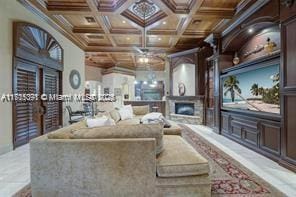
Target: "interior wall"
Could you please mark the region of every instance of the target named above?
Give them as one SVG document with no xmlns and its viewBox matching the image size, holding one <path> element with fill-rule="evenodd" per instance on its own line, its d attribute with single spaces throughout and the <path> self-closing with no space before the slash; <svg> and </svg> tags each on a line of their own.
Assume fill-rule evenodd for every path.
<svg viewBox="0 0 296 197">
<path fill-rule="evenodd" d="M 173 95 L 175 96 L 179 96 L 179 92 L 178 85 L 179 83 L 183 83 L 185 86 L 186 91 L 185 92 L 185 96 L 195 96 L 195 65 L 193 64 L 181 64 L 173 69 Z"/>
<path fill-rule="evenodd" d="M 125 85 L 128 85 L 129 99 L 127 100 L 134 100 L 135 90 L 135 86 L 134 82 L 135 80 L 135 76 L 121 74 L 119 73 L 109 73 L 111 74 L 103 75 L 102 81 L 103 91 L 104 93 L 104 88 L 109 88 L 110 91 L 109 92 L 110 94 L 114 94 L 114 89 L 116 88 L 120 88 L 121 90 L 122 96 L 116 96 L 117 100 L 114 104 L 114 107 L 121 107 L 123 104 L 124 97 L 123 99 L 124 92 L 123 89 L 125 89 Z"/>
<path fill-rule="evenodd" d="M 83 93 L 84 89 L 85 73 L 84 52 L 61 34 L 38 17 L 29 11 L 18 2 L 15 0 L 0 0 L 0 22 L 1 26 L 0 33 L 0 78 L 2 82 L 0 84 L 0 95 L 12 93 L 12 65 L 13 43 L 13 21 L 23 21 L 35 24 L 47 30 L 60 44 L 64 50 L 64 61 L 63 84 L 63 94 L 74 94 Z M 0 121 L 0 154 L 5 153 L 12 150 L 12 141 L 13 143 L 12 134 L 12 104 L 0 102 L 0 112 L 1 116 Z M 69 76 L 72 69 L 76 69 L 80 72 L 82 84 L 79 89 L 75 90 L 70 87 Z M 65 102 L 63 111 L 64 117 L 64 125 L 68 124 L 68 116 L 65 107 L 66 103 Z M 81 103 L 67 103 L 72 106 L 74 110 L 81 107 Z"/>
<path fill-rule="evenodd" d="M 101 74 L 102 69 L 100 68 L 95 67 L 91 66 L 86 66 L 85 69 L 85 80 L 88 81 L 97 81 L 102 82 L 102 72 Z"/>
</svg>

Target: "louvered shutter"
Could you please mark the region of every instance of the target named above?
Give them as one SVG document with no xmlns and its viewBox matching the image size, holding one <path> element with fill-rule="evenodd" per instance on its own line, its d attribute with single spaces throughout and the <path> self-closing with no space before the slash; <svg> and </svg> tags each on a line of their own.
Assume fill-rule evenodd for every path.
<svg viewBox="0 0 296 197">
<path fill-rule="evenodd" d="M 38 122 L 36 122 L 34 107 L 36 106 L 36 102 L 32 102 L 16 100 L 14 107 L 14 143 L 15 147 L 28 143 L 31 139 L 40 135 L 40 131 L 39 127 Z M 15 83 L 14 94 L 38 94 L 38 71 L 37 66 L 27 62 L 21 61 L 17 61 L 17 65 L 15 69 Z"/>
<path fill-rule="evenodd" d="M 58 129 L 60 125 L 60 102 L 56 101 L 49 101 L 43 104 L 45 105 L 46 110 L 44 122 L 44 132 L 47 133 L 54 130 Z M 43 79 L 44 89 L 43 87 L 44 93 L 44 94 L 51 95 L 58 95 L 59 93 L 59 73 L 56 71 L 49 69 L 44 69 Z"/>
</svg>

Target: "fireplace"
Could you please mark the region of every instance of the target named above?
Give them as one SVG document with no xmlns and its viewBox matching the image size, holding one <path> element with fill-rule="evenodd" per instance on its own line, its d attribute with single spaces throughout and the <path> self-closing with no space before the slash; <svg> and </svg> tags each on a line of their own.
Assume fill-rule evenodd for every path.
<svg viewBox="0 0 296 197">
<path fill-rule="evenodd" d="M 193 116 L 194 114 L 195 109 L 194 108 L 194 103 L 175 103 L 175 114 L 186 115 L 188 115 Z"/>
</svg>

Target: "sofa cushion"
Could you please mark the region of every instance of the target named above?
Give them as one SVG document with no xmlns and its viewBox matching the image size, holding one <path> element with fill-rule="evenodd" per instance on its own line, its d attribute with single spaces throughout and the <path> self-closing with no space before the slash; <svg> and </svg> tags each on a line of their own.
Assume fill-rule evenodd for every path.
<svg viewBox="0 0 296 197">
<path fill-rule="evenodd" d="M 209 172 L 209 168 L 208 161 L 197 152 L 181 137 L 176 135 L 164 135 L 164 150 L 157 159 L 157 173 L 158 177 L 177 177 L 190 176 L 208 174 Z"/>
<path fill-rule="evenodd" d="M 48 139 L 72 139 L 73 137 L 72 131 L 73 133 L 73 131 L 85 128 L 87 128 L 85 121 L 81 121 L 77 123 L 75 123 L 66 127 L 64 127 L 55 131 L 50 133 L 47 135 Z"/>
<path fill-rule="evenodd" d="M 171 127 L 170 128 L 166 128 L 162 129 L 164 130 L 164 135 L 180 135 L 181 137 L 181 132 L 182 130 L 180 126 L 175 122 L 168 120 L 167 120 L 171 125 Z"/>
<path fill-rule="evenodd" d="M 159 124 L 147 124 L 145 125 L 139 124 L 137 125 L 125 125 L 107 126 L 85 129 L 77 130 L 73 132 L 73 138 L 76 139 L 102 139 L 123 138 L 155 138 L 156 142 L 156 154 L 162 153 L 163 149 L 163 125 Z"/>
<path fill-rule="evenodd" d="M 139 118 L 133 117 L 135 118 L 124 120 L 120 120 L 122 121 L 117 122 L 117 125 L 131 125 L 140 124 L 140 118 Z"/>
<path fill-rule="evenodd" d="M 136 115 L 145 115 L 149 113 L 149 105 L 146 105 L 142 106 L 132 106 L 133 110 L 133 113 Z"/>
<path fill-rule="evenodd" d="M 117 123 L 119 120 L 120 122 L 120 118 L 121 118 L 119 113 L 118 110 L 114 109 L 108 113 L 110 114 L 110 115 L 113 120 Z"/>
</svg>

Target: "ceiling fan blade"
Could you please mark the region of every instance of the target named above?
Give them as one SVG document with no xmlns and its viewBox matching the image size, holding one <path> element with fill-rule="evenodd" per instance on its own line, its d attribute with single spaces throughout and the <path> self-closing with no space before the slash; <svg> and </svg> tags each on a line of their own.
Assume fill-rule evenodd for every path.
<svg viewBox="0 0 296 197">
<path fill-rule="evenodd" d="M 138 53 L 143 54 L 145 53 L 139 48 L 134 46 L 133 48 L 134 48 Z"/>
</svg>

